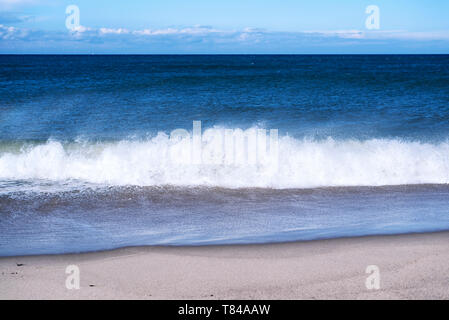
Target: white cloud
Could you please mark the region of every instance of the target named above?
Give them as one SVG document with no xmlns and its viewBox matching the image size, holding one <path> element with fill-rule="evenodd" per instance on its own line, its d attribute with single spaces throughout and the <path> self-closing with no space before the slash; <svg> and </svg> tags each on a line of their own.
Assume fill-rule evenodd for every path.
<svg viewBox="0 0 449 320">
<path fill-rule="evenodd" d="M 146 36 L 161 35 L 174 34 L 178 33 L 178 31 L 177 29 L 167 28 L 169 29 L 152 30 L 150 29 L 138 30 L 131 32 L 136 35 L 142 35 Z"/>
<path fill-rule="evenodd" d="M 115 29 L 107 28 L 101 28 L 100 27 L 99 32 L 101 35 L 114 34 L 118 35 L 121 34 L 128 34 L 129 32 L 129 30 L 122 28 Z"/>
<path fill-rule="evenodd" d="M 0 25 L 0 38 L 2 39 L 6 39 L 11 38 L 14 34 L 16 29 L 13 27 L 9 27 L 2 25 Z"/>
<path fill-rule="evenodd" d="M 387 31 L 383 32 L 381 31 L 377 31 L 376 34 L 367 34 L 367 38 L 370 37 L 375 37 L 381 39 L 393 39 L 404 40 L 425 41 L 441 40 L 445 41 L 449 40 L 449 31 L 416 32 L 398 31 Z"/>
<path fill-rule="evenodd" d="M 12 40 L 25 37 L 27 35 L 27 31 L 22 29 L 14 28 L 16 27 L 1 25 L 0 23 L 0 39 L 5 40 Z"/>
<path fill-rule="evenodd" d="M 360 39 L 364 38 L 364 32 L 359 30 L 327 30 L 323 31 L 306 31 L 304 32 L 305 34 L 314 35 L 325 37 L 335 37 L 347 39 Z"/>
<path fill-rule="evenodd" d="M 209 27 L 199 26 L 193 26 L 195 27 L 177 28 L 154 29 L 150 29 L 138 30 L 131 32 L 136 35 L 150 36 L 171 35 L 204 35 L 214 33 L 226 33 L 226 31 L 215 29 Z"/>
<path fill-rule="evenodd" d="M 94 30 L 91 28 L 80 25 L 70 30 L 69 31 L 69 35 L 73 38 L 79 40 L 83 39 L 85 36 L 85 34 L 90 32 Z"/>
<path fill-rule="evenodd" d="M 439 31 L 417 32 L 412 32 L 401 30 L 377 30 L 373 31 L 351 30 L 325 30 L 323 31 L 306 31 L 303 33 L 310 35 L 326 37 L 333 37 L 345 39 L 358 39 L 381 40 L 414 40 L 418 41 L 441 40 L 449 40 L 449 31 Z"/>
<path fill-rule="evenodd" d="M 310 51 L 323 50 L 327 48 L 346 48 L 351 51 L 356 51 L 365 44 L 369 45 L 368 50 L 380 51 L 397 47 L 406 47 L 412 44 L 425 49 L 429 47 L 429 41 L 438 41 L 438 49 L 444 50 L 449 47 L 449 31 L 433 32 L 410 32 L 398 30 L 372 30 L 334 30 L 294 32 L 283 32 L 252 28 L 246 28 L 238 30 L 222 30 L 207 26 L 175 27 L 155 29 L 144 29 L 132 30 L 124 28 L 92 28 L 84 26 L 79 26 L 73 30 L 49 31 L 25 29 L 0 24 L 0 41 L 3 41 L 3 51 L 8 48 L 8 43 L 16 42 L 15 46 L 10 47 L 17 47 L 19 40 L 23 46 L 32 47 L 58 46 L 69 51 L 76 40 L 76 46 L 82 46 L 81 42 L 91 49 L 107 47 L 113 50 L 126 50 L 126 48 L 149 48 L 166 52 L 203 52 L 209 50 L 216 52 L 232 51 L 236 48 L 242 52 L 252 52 L 256 51 L 265 52 L 269 50 L 276 52 L 283 50 L 287 52 L 301 52 L 305 48 Z"/>
<path fill-rule="evenodd" d="M 130 30 L 126 28 L 112 28 L 102 27 L 97 29 L 84 26 L 79 26 L 74 29 L 68 31 L 69 35 L 79 38 L 90 38 L 109 35 L 109 38 L 115 36 L 125 36 L 129 39 L 143 37 L 149 37 L 166 38 L 175 37 L 179 39 L 205 38 L 222 40 L 228 38 L 235 41 L 260 41 L 264 39 L 269 39 L 281 41 L 288 39 L 293 40 L 297 39 L 308 40 L 345 39 L 362 41 L 367 40 L 392 40 L 415 41 L 430 41 L 434 40 L 449 41 L 449 31 L 410 32 L 402 30 L 317 30 L 298 32 L 274 32 L 263 29 L 251 28 L 250 27 L 239 30 L 224 30 L 218 29 L 208 26 L 203 26 L 197 25 L 192 27 L 151 29 Z M 0 31 L 3 37 L 12 37 L 27 36 L 29 30 L 13 27 L 9 27 L 0 24 Z M 59 32 L 33 31 L 34 34 L 46 35 L 48 37 L 59 34 L 58 38 L 62 38 L 65 32 Z M 0 0 L 1 2 L 10 1 L 25 1 L 23 0 Z"/>
</svg>

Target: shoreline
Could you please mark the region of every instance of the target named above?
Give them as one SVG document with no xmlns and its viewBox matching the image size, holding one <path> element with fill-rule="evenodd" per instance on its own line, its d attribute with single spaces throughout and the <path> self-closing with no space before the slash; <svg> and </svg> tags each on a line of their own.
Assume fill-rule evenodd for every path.
<svg viewBox="0 0 449 320">
<path fill-rule="evenodd" d="M 308 240 L 278 241 L 280 242 L 252 243 L 213 244 L 183 245 L 135 245 L 119 247 L 108 249 L 104 249 L 88 251 L 57 253 L 33 254 L 16 255 L 6 256 L 0 256 L 0 260 L 10 258 L 21 258 L 44 257 L 66 256 L 77 255 L 85 255 L 106 254 L 126 250 L 136 249 L 136 250 L 148 248 L 168 249 L 183 248 L 187 249 L 208 248 L 237 247 L 244 247 L 275 246 L 281 245 L 302 244 L 317 242 L 321 242 L 356 239 L 383 238 L 405 236 L 423 235 L 440 234 L 449 233 L 449 230 L 438 230 L 434 231 L 412 232 L 399 233 L 364 235 L 334 237 L 332 238 L 320 238 Z"/>
<path fill-rule="evenodd" d="M 29 256 L 0 257 L 0 299 L 306 299 L 449 299 L 449 230 L 440 232 L 369 236 L 281 243 L 196 246 L 153 246 L 131 247 L 96 252 Z M 65 285 L 67 276 L 66 267 L 70 265 L 77 265 L 80 271 L 80 290 L 68 290 Z M 368 290 L 365 285 L 366 279 L 371 275 L 365 272 L 369 265 L 378 265 L 380 276 L 380 289 Z"/>
</svg>

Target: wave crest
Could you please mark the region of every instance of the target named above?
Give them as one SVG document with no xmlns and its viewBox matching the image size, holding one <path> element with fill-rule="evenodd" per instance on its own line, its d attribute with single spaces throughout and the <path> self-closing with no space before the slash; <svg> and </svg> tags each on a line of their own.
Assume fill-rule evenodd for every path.
<svg viewBox="0 0 449 320">
<path fill-rule="evenodd" d="M 449 180 L 449 142 L 441 142 L 436 144 L 404 141 L 399 139 L 337 140 L 330 138 L 321 141 L 306 139 L 296 139 L 286 136 L 278 138 L 279 158 L 276 164 L 269 162 L 260 164 L 236 163 L 229 165 L 218 162 L 214 164 L 192 164 L 175 161 L 169 156 L 174 149 L 186 155 L 191 151 L 190 146 L 184 140 L 173 141 L 166 134 L 160 133 L 156 136 L 144 141 L 123 140 L 116 142 L 64 144 L 58 141 L 49 141 L 44 144 L 22 147 L 19 152 L 0 151 L 0 180 L 25 180 L 42 179 L 52 181 L 76 180 L 93 183 L 116 185 L 159 186 L 165 185 L 184 186 L 209 186 L 231 188 L 307 188 L 329 186 L 369 186 L 415 184 L 447 184 Z M 215 158 L 222 145 L 216 139 L 202 139 L 203 158 Z M 215 128 L 205 132 L 205 137 L 213 135 Z"/>
</svg>

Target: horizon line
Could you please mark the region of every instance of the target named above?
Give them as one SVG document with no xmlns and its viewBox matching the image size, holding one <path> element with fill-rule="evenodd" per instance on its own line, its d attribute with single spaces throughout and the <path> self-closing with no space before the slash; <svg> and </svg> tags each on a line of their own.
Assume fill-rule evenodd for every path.
<svg viewBox="0 0 449 320">
<path fill-rule="evenodd" d="M 349 56 L 353 55 L 357 55 L 361 56 L 366 55 L 449 55 L 449 51 L 448 53 L 0 53 L 0 56 L 25 55 L 40 55 L 44 56 L 46 55 L 75 56 L 125 56 L 129 55 L 136 56 L 169 56 L 167 55 L 176 56 L 205 56 L 203 55 L 212 56 L 245 56 L 243 55 L 252 56 L 301 56 L 299 55 L 305 56 L 318 55 L 322 56 L 331 55 L 345 55 Z"/>
</svg>

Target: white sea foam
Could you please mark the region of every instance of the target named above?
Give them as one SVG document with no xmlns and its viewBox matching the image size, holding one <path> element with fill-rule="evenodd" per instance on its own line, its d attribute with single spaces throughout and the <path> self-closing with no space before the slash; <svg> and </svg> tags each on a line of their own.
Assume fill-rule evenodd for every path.
<svg viewBox="0 0 449 320">
<path fill-rule="evenodd" d="M 325 186 L 368 186 L 414 184 L 449 184 L 449 142 L 442 142 L 434 144 L 418 142 L 403 141 L 399 139 L 343 140 L 335 140 L 331 138 L 325 140 L 295 139 L 287 136 L 279 137 L 278 143 L 279 153 L 278 163 L 267 162 L 254 164 L 242 163 L 226 164 L 224 160 L 197 164 L 173 160 L 173 152 L 180 157 L 190 154 L 191 147 L 185 140 L 173 141 L 165 133 L 160 133 L 155 137 L 142 141 L 125 140 L 113 143 L 78 143 L 67 145 L 54 141 L 22 148 L 20 152 L 0 151 L 0 180 L 25 180 L 42 179 L 52 181 L 74 180 L 111 185 L 160 186 L 164 185 L 183 186 L 211 186 L 231 188 L 251 187 L 272 188 L 307 188 Z M 222 141 L 206 138 L 214 135 L 214 129 L 207 129 L 203 135 L 202 150 L 202 159 L 221 159 Z"/>
</svg>

